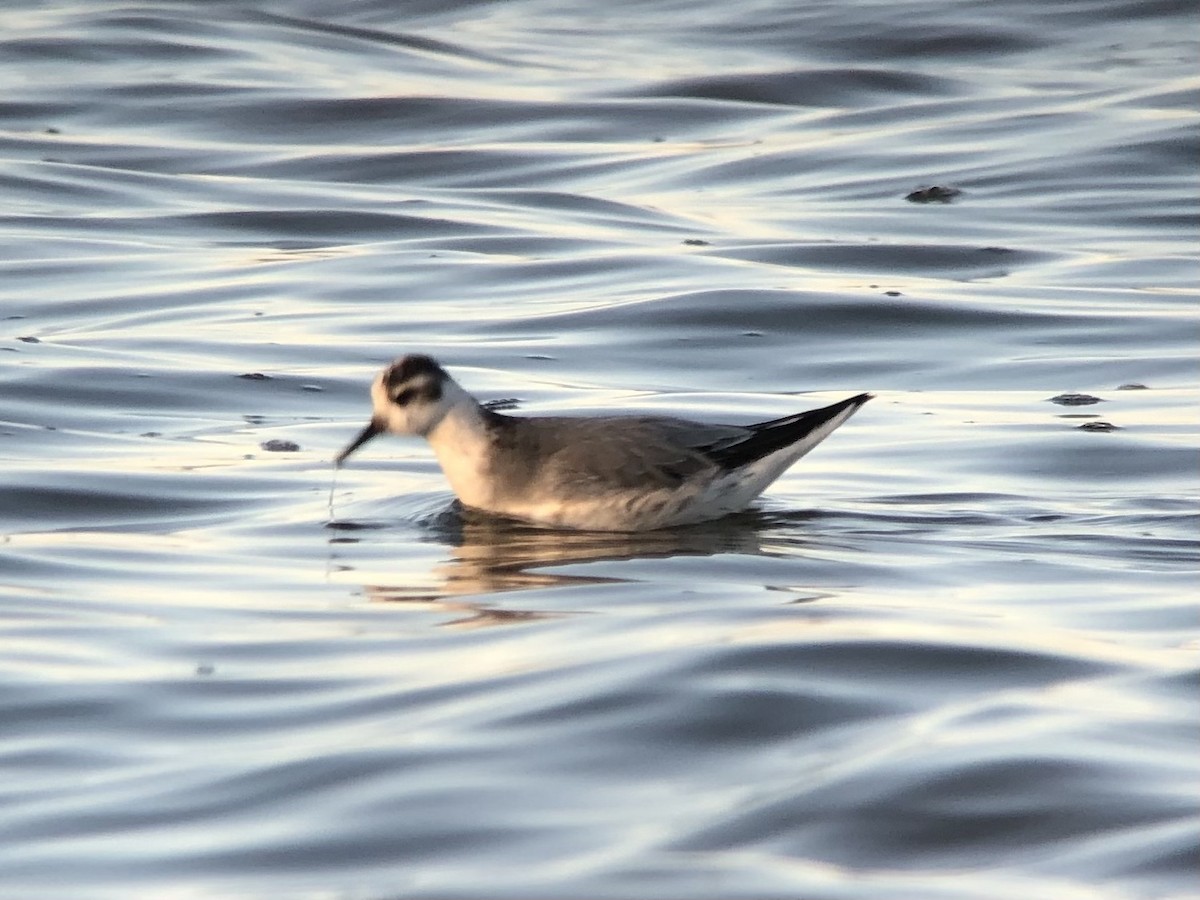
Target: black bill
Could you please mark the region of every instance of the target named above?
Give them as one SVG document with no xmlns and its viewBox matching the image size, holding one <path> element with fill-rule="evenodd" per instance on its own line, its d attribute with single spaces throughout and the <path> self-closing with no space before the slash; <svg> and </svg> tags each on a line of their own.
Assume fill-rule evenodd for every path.
<svg viewBox="0 0 1200 900">
<path fill-rule="evenodd" d="M 334 462 L 335 467 L 340 467 L 345 459 L 364 444 L 384 431 L 384 427 L 373 418 L 359 435 L 335 457 Z"/>
</svg>

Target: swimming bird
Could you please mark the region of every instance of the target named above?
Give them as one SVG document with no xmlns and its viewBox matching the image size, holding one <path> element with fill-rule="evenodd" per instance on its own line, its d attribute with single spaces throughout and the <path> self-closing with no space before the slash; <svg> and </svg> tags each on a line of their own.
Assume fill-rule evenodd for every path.
<svg viewBox="0 0 1200 900">
<path fill-rule="evenodd" d="M 484 407 L 428 355 L 405 355 L 384 368 L 371 387 L 373 414 L 367 427 L 334 458 L 337 467 L 372 438 L 385 433 L 423 436 L 428 440 L 452 489 L 464 506 L 553 527 L 614 532 L 637 532 L 707 521 L 742 510 L 796 461 L 836 430 L 873 395 L 863 393 L 819 409 L 745 426 L 701 423 L 681 418 L 651 415 L 525 417 L 506 415 Z"/>
</svg>

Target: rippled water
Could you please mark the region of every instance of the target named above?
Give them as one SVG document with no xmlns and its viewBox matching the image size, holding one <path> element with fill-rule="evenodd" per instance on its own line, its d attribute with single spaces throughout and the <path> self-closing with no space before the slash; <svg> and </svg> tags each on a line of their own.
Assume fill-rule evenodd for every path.
<svg viewBox="0 0 1200 900">
<path fill-rule="evenodd" d="M 59 3 L 0 11 L 0 230 L 0 892 L 14 896 L 814 898 L 1162 898 L 1200 895 L 1198 624 L 1197 99 L 1195 11 L 1186 2 L 616 3 L 259 2 Z M 523 412 L 654 410 L 733 422 L 769 418 L 869 389 L 879 397 L 743 515 L 701 527 L 634 536 L 555 534 L 458 511 L 426 446 L 410 440 L 373 443 L 333 484 L 329 459 L 362 425 L 376 367 L 409 350 L 434 353 L 481 398 L 514 400 Z"/>
</svg>

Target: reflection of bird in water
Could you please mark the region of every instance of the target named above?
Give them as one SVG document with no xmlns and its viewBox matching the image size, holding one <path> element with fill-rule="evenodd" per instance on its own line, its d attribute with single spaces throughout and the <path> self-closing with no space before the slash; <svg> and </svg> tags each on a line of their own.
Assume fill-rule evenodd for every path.
<svg viewBox="0 0 1200 900">
<path fill-rule="evenodd" d="M 336 458 L 338 466 L 360 446 L 383 432 L 426 436 L 460 502 L 470 507 L 555 527 L 612 532 L 640 532 L 712 520 L 742 510 L 793 463 L 822 441 L 871 398 L 863 393 L 826 407 L 748 426 L 708 424 L 672 417 L 644 415 L 589 417 L 515 417 L 484 408 L 429 356 L 405 356 L 384 369 L 372 384 L 373 415 L 369 424 Z"/>
<path fill-rule="evenodd" d="M 687 556 L 709 556 L 723 553 L 753 555 L 761 552 L 759 533 L 763 520 L 754 514 L 737 515 L 721 523 L 645 533 L 564 532 L 492 516 L 457 505 L 428 523 L 435 537 L 451 547 L 451 557 L 429 572 L 439 583 L 432 587 L 426 577 L 423 584 L 365 584 L 364 591 L 372 601 L 415 604 L 422 610 L 434 608 L 460 616 L 445 624 L 461 627 L 478 627 L 515 623 L 570 614 L 570 610 L 529 610 L 505 609 L 488 602 L 487 595 L 507 592 L 622 583 L 627 580 L 614 576 L 548 571 L 544 569 L 610 561 Z M 338 521 L 330 526 L 345 535 L 373 526 Z M 356 538 L 343 536 L 336 539 L 338 543 L 356 542 Z"/>
</svg>

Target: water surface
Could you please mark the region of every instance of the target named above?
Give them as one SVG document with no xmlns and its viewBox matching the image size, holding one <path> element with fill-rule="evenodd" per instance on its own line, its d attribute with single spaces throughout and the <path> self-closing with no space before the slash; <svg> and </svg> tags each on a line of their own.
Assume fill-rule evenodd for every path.
<svg viewBox="0 0 1200 900">
<path fill-rule="evenodd" d="M 0 236 L 0 869 L 5 893 L 23 897 L 237 896 L 483 898 L 1165 898 L 1195 896 L 1198 853 L 1197 564 L 1197 43 L 1191 6 L 1180 2 L 968 3 L 567 3 L 61 3 L 0 12 Z M 368 382 L 385 361 L 407 351 L 433 353 L 482 399 L 511 400 L 520 413 L 655 411 L 737 423 L 774 417 L 867 390 L 878 397 L 743 515 L 707 525 L 637 536 L 551 533 L 458 510 L 426 446 L 414 441 L 376 441 L 334 480 L 329 460 L 366 420 Z"/>
</svg>

